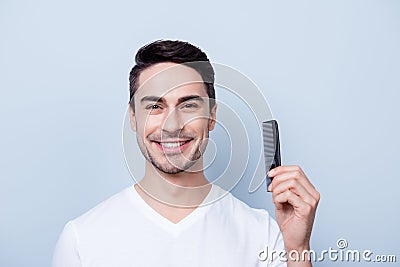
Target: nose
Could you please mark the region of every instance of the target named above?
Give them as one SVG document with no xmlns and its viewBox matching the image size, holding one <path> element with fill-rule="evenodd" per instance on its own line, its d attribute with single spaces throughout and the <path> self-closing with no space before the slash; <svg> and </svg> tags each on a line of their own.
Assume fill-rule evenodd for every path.
<svg viewBox="0 0 400 267">
<path fill-rule="evenodd" d="M 179 114 L 176 109 L 171 109 L 171 111 L 167 113 L 165 118 L 164 119 L 161 127 L 163 131 L 171 134 L 173 133 L 177 133 L 181 130 L 183 126 L 182 125 L 181 118 Z"/>
</svg>

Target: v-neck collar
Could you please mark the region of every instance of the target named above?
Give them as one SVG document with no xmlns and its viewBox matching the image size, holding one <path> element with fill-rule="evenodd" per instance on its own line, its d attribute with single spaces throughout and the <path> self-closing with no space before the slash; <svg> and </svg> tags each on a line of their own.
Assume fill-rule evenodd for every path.
<svg viewBox="0 0 400 267">
<path fill-rule="evenodd" d="M 128 189 L 130 190 L 129 195 L 132 201 L 139 210 L 149 219 L 167 231 L 175 237 L 179 235 L 182 231 L 186 229 L 192 224 L 205 214 L 213 203 L 208 204 L 204 205 L 203 204 L 208 202 L 215 194 L 214 192 L 216 189 L 214 184 L 211 184 L 211 188 L 207 195 L 201 203 L 201 204 L 185 217 L 178 222 L 174 223 L 163 216 L 146 203 L 136 190 L 133 185 Z"/>
</svg>

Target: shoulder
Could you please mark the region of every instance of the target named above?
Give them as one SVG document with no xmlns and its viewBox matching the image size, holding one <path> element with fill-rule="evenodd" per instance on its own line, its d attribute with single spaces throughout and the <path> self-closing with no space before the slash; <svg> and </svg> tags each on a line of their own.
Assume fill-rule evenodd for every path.
<svg viewBox="0 0 400 267">
<path fill-rule="evenodd" d="M 247 204 L 236 197 L 231 193 L 224 190 L 216 186 L 216 189 L 221 197 L 211 205 L 211 214 L 210 218 L 215 226 L 217 227 L 220 234 L 227 233 L 239 243 L 247 244 L 247 246 L 251 245 L 254 250 L 263 248 L 266 244 L 270 247 L 279 248 L 283 247 L 283 241 L 279 226 L 273 217 L 271 217 L 267 210 L 263 209 L 252 208 Z"/>
<path fill-rule="evenodd" d="M 126 213 L 127 209 L 131 210 L 132 205 L 130 199 L 131 186 L 126 188 L 103 201 L 88 211 L 78 217 L 67 222 L 58 239 L 53 255 L 52 266 L 62 267 L 67 266 L 81 266 L 82 257 L 89 249 L 96 249 L 103 240 L 111 240 L 110 237 L 113 233 L 113 226 L 118 226 L 118 222 L 121 222 L 123 217 Z"/>
<path fill-rule="evenodd" d="M 102 222 L 102 223 L 106 222 L 110 220 L 117 220 L 126 213 L 127 209 L 131 210 L 132 206 L 130 199 L 130 194 L 133 187 L 130 186 L 126 188 L 108 198 L 78 217 L 72 220 L 75 226 L 80 228 L 85 226 L 92 227 L 96 223 Z"/>
<path fill-rule="evenodd" d="M 276 222 L 270 215 L 268 211 L 264 209 L 260 209 L 251 207 L 247 204 L 233 195 L 231 192 L 228 192 L 216 185 L 213 185 L 216 187 L 215 191 L 221 196 L 219 200 L 214 204 L 219 211 L 226 216 L 230 217 L 230 220 L 257 227 L 270 227 L 279 232 L 279 228 Z"/>
</svg>

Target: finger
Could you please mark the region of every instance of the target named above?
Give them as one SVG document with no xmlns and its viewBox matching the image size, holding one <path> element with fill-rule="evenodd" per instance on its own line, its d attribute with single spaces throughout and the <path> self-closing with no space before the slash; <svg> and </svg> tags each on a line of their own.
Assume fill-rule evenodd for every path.
<svg viewBox="0 0 400 267">
<path fill-rule="evenodd" d="M 286 181 L 293 179 L 294 179 L 300 182 L 309 192 L 310 194 L 314 188 L 304 174 L 296 170 L 293 171 L 289 171 L 280 173 L 280 174 L 275 176 L 272 180 L 271 186 L 271 190 L 279 184 Z"/>
<path fill-rule="evenodd" d="M 268 173 L 269 176 L 272 170 L 273 171 L 270 177 L 273 177 L 272 182 L 269 189 L 271 191 L 276 183 L 282 180 L 286 180 L 292 178 L 294 178 L 299 179 L 304 187 L 305 187 L 310 194 L 312 194 L 315 199 L 319 200 L 320 196 L 320 195 L 313 185 L 311 183 L 303 171 L 299 166 L 280 166 L 273 169 L 269 172 Z"/>
<path fill-rule="evenodd" d="M 278 174 L 290 171 L 298 171 L 304 174 L 304 173 L 300 166 L 296 165 L 289 165 L 287 166 L 279 166 L 272 169 L 268 172 L 268 176 L 273 177 Z"/>
<path fill-rule="evenodd" d="M 291 180 L 287 180 L 280 183 L 275 186 L 272 192 L 273 196 L 279 195 L 280 194 L 286 191 L 290 191 L 294 193 L 306 202 L 311 205 L 314 206 L 317 204 L 317 200 L 309 193 L 303 185 L 296 180 L 294 179 L 289 179 Z"/>
<path fill-rule="evenodd" d="M 296 211 L 300 212 L 301 215 L 306 216 L 307 216 L 312 213 L 313 208 L 312 207 L 312 206 L 304 201 L 298 196 L 294 193 L 289 190 L 281 193 L 275 196 L 273 199 L 275 205 L 277 210 L 283 209 L 284 205 L 282 204 L 288 203 L 293 206 L 293 207 Z"/>
</svg>

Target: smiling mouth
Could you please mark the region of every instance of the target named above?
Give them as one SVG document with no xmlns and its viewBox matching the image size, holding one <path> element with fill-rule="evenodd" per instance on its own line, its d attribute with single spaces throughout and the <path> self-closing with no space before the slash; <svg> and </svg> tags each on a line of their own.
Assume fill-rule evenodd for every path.
<svg viewBox="0 0 400 267">
<path fill-rule="evenodd" d="M 157 147 L 166 152 L 180 152 L 194 139 L 189 139 L 191 140 L 177 141 L 173 141 L 163 142 L 153 141 L 156 145 Z"/>
</svg>

